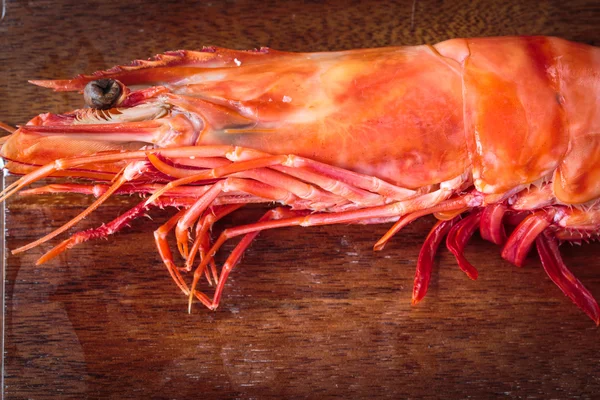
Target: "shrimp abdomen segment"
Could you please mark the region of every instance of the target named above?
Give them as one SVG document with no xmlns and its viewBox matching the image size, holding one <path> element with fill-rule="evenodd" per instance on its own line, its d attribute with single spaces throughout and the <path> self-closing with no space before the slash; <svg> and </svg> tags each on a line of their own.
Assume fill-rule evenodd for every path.
<svg viewBox="0 0 600 400">
<path fill-rule="evenodd" d="M 467 40 L 470 53 L 463 66 L 466 136 L 472 163 L 475 186 L 484 193 L 501 193 L 533 182 L 552 173 L 558 166 L 569 146 L 569 134 L 566 117 L 560 99 L 558 77 L 550 72 L 556 61 L 552 45 L 552 38 L 532 37 L 472 39 Z"/>
<path fill-rule="evenodd" d="M 563 203 L 574 204 L 586 202 L 600 197 L 600 52 L 599 48 L 554 38 L 553 43 L 557 61 L 553 71 L 560 78 L 560 93 L 562 97 L 562 104 L 568 118 L 568 123 L 571 141 L 569 150 L 560 165 L 555 176 L 553 188 L 556 196 Z"/>
</svg>

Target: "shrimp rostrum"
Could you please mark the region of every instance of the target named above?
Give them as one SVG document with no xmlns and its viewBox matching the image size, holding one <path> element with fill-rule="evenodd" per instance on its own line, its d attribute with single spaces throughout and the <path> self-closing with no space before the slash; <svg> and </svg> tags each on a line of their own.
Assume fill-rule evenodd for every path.
<svg viewBox="0 0 600 400">
<path fill-rule="evenodd" d="M 399 230 L 420 216 L 433 215 L 439 220 L 428 235 L 419 256 L 413 292 L 413 304 L 426 294 L 435 253 L 443 240 L 469 278 L 477 279 L 477 271 L 462 254 L 469 239 L 478 229 L 482 237 L 500 246 L 503 259 L 521 267 L 534 244 L 548 277 L 598 325 L 600 309 L 592 294 L 574 277 L 560 257 L 559 243 L 597 240 L 600 226 L 600 49 L 549 37 L 505 37 L 449 40 L 435 45 L 296 54 L 264 48 L 247 52 L 206 46 L 201 51 L 173 51 L 149 59 L 67 80 L 38 80 L 31 83 L 59 91 L 82 91 L 87 107 L 62 114 L 40 114 L 4 138 L 1 154 L 10 173 L 24 175 L 1 193 L 0 201 L 14 195 L 74 192 L 97 196 L 92 205 L 61 228 L 12 252 L 21 253 L 64 233 L 113 195 L 139 193 L 141 202 L 111 222 L 74 234 L 40 257 L 39 264 L 80 243 L 113 234 L 153 207 L 175 206 L 179 210 L 154 233 L 157 249 L 170 275 L 192 305 L 194 298 L 213 311 L 219 304 L 228 276 L 259 231 L 281 227 L 341 224 L 391 224 L 391 228 L 373 247 L 380 251 Z M 263 203 L 269 208 L 257 222 L 224 230 L 215 240 L 210 229 L 218 220 L 250 203 Z M 238 244 L 220 267 L 214 258 L 225 241 L 239 236 Z M 26 185 L 48 177 L 71 177 L 76 179 L 25 190 Z M 174 256 L 166 241 L 173 234 L 181 260 Z"/>
</svg>

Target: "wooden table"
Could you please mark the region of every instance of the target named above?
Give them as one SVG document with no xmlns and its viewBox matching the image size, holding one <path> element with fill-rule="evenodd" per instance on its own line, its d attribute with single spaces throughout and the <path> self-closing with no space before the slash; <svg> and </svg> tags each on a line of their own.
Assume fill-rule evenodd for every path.
<svg viewBox="0 0 600 400">
<path fill-rule="evenodd" d="M 477 282 L 466 279 L 447 250 L 442 250 L 427 298 L 415 308 L 409 305 L 417 253 L 434 220 L 425 218 L 406 228 L 383 252 L 374 253 L 371 246 L 389 226 L 344 226 L 286 229 L 262 233 L 231 276 L 220 310 L 212 313 L 197 305 L 189 316 L 186 301 L 170 279 L 155 250 L 151 232 L 173 212 L 169 209 L 133 223 L 132 228 L 110 239 L 84 244 L 43 266 L 35 267 L 35 260 L 59 240 L 18 256 L 8 255 L 6 267 L 5 395 L 7 399 L 44 398 L 271 398 L 330 397 L 355 398 L 488 398 L 592 398 L 600 392 L 600 342 L 598 329 L 549 280 L 533 255 L 525 269 L 518 269 L 501 260 L 498 248 L 476 236 L 465 253 L 481 273 Z M 11 125 L 21 124 L 37 113 L 63 111 L 81 106 L 80 95 L 54 93 L 27 84 L 27 79 L 68 77 L 178 48 L 194 49 L 211 44 L 239 49 L 267 46 L 283 50 L 311 51 L 435 42 L 458 36 L 544 34 L 600 45 L 600 6 L 589 0 L 527 2 L 522 0 L 457 2 L 428 0 L 386 2 L 365 1 L 289 2 L 215 1 L 200 3 L 134 1 L 111 4 L 105 1 L 7 1 L 4 18 L 0 22 L 0 120 Z M 8 249 L 20 246 L 63 224 L 91 201 L 81 196 L 61 196 L 10 200 L 6 218 Z M 600 297 L 599 246 L 563 247 L 564 260 L 593 293 Z M 111 219 L 134 204 L 135 199 L 114 199 L 79 226 L 90 227 Z M 262 211 L 253 207 L 225 219 L 220 228 L 255 220 Z"/>
</svg>

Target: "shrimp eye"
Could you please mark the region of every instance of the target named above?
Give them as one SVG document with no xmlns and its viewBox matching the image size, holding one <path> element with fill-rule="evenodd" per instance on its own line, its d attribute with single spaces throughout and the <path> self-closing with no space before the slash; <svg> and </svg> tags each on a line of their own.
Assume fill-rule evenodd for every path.
<svg viewBox="0 0 600 400">
<path fill-rule="evenodd" d="M 100 79 L 91 81 L 84 87 L 84 102 L 90 107 L 96 109 L 110 109 L 116 105 L 121 97 L 122 89 L 118 81 L 111 79 Z"/>
</svg>

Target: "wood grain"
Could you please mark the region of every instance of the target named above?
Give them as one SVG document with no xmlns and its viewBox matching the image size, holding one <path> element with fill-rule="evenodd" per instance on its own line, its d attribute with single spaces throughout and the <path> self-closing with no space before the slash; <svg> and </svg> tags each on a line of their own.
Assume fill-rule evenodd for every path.
<svg viewBox="0 0 600 400">
<path fill-rule="evenodd" d="M 447 250 L 441 252 L 428 297 L 416 307 L 409 306 L 416 255 L 434 220 L 425 218 L 412 224 L 382 252 L 374 253 L 371 245 L 389 228 L 345 226 L 287 229 L 262 233 L 230 278 L 221 308 L 215 313 L 198 307 L 188 316 L 185 298 L 178 292 L 156 254 L 151 232 L 172 213 L 172 209 L 152 213 L 153 219 L 136 221 L 130 229 L 108 240 L 85 244 L 38 268 L 34 261 L 56 241 L 22 255 L 7 257 L 6 302 L 5 395 L 7 399 L 156 398 L 434 398 L 544 398 L 592 398 L 600 392 L 600 343 L 596 327 L 549 281 L 534 256 L 522 270 L 501 261 L 498 248 L 476 236 L 465 253 L 481 273 L 476 282 L 466 279 Z M 266 46 L 284 50 L 309 51 L 437 42 L 451 37 L 526 34 L 545 34 L 600 45 L 600 7 L 595 1 L 434 1 L 339 1 L 270 2 L 234 1 L 190 2 L 23 1 L 7 1 L 5 18 L 0 21 L 0 120 L 14 125 L 21 124 L 37 113 L 72 109 L 83 104 L 79 95 L 54 93 L 25 84 L 28 79 L 68 77 L 172 49 L 214 45 L 242 49 Z M 60 226 L 90 202 L 79 195 L 35 198 L 16 198 L 9 203 L 6 217 L 8 249 L 16 248 Z M 599 245 L 563 248 L 565 261 L 593 293 L 600 297 Z M 134 204 L 134 199 L 115 199 L 81 224 L 82 228 L 101 224 Z M 225 219 L 218 229 L 257 219 L 262 209 L 250 208 Z"/>
</svg>

